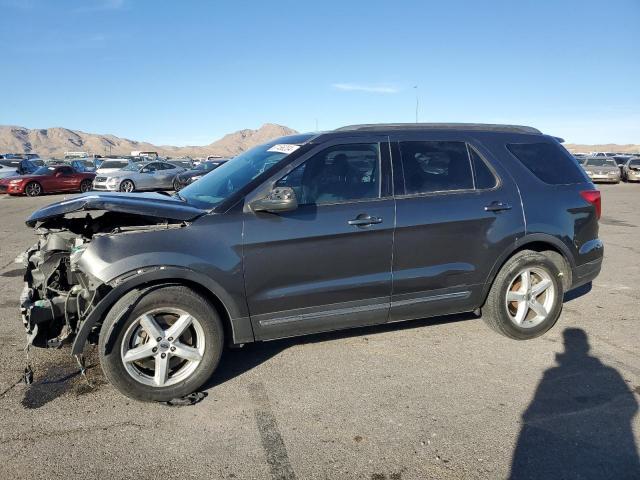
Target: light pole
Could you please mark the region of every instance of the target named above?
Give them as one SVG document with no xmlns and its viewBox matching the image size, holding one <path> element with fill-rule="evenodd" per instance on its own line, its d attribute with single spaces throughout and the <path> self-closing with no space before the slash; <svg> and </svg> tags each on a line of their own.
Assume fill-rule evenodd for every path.
<svg viewBox="0 0 640 480">
<path fill-rule="evenodd" d="M 417 85 L 413 87 L 416 91 L 416 98 L 415 117 L 415 122 L 418 123 L 418 119 L 419 103 L 418 91 L 418 87 Z"/>
</svg>

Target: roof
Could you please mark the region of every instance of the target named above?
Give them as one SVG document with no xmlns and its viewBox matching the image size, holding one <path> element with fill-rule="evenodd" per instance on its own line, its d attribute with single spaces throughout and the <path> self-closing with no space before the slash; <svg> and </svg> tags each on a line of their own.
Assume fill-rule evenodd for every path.
<svg viewBox="0 0 640 480">
<path fill-rule="evenodd" d="M 367 131 L 372 132 L 394 130 L 454 130 L 477 131 L 483 131 L 513 133 L 538 134 L 542 133 L 537 129 L 529 126 L 511 125 L 469 123 L 391 123 L 387 124 L 371 124 L 351 125 L 339 128 L 333 131 L 339 132 L 352 131 Z"/>
</svg>

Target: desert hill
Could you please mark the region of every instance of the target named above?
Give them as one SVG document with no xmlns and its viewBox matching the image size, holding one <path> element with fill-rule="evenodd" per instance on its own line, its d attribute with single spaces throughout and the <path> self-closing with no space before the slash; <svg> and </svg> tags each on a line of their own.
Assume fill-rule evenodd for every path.
<svg viewBox="0 0 640 480">
<path fill-rule="evenodd" d="M 0 153 L 37 153 L 42 157 L 62 157 L 66 151 L 85 151 L 91 154 L 119 154 L 128 155 L 133 151 L 157 151 L 160 155 L 173 157 L 186 156 L 203 156 L 212 155 L 233 156 L 254 146 L 280 136 L 292 134 L 298 132 L 287 127 L 274 124 L 265 124 L 257 129 L 245 129 L 226 135 L 222 138 L 208 145 L 179 147 L 163 145 L 159 146 L 146 142 L 142 142 L 107 134 L 95 134 L 58 127 L 43 129 L 32 129 L 16 126 L 0 126 Z"/>
</svg>

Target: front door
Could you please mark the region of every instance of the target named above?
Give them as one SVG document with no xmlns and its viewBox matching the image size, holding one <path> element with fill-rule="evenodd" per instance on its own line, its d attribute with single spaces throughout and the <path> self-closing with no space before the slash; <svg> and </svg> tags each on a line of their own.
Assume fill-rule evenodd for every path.
<svg viewBox="0 0 640 480">
<path fill-rule="evenodd" d="M 426 132 L 395 137 L 392 147 L 397 210 L 393 263 L 393 289 L 390 322 L 472 310 L 479 306 L 484 285 L 493 266 L 500 256 L 525 231 L 519 193 L 508 172 L 503 169 L 477 141 L 449 133 Z"/>
<path fill-rule="evenodd" d="M 390 195 L 389 144 L 374 138 L 351 143 L 346 141 L 309 152 L 289 174 L 273 181 L 272 185 L 293 187 L 300 205 L 296 210 L 280 214 L 246 212 L 244 227 L 244 258 L 246 294 L 256 339 L 265 339 L 386 322 L 390 303 L 391 285 L 391 258 L 394 222 L 394 201 Z"/>
</svg>

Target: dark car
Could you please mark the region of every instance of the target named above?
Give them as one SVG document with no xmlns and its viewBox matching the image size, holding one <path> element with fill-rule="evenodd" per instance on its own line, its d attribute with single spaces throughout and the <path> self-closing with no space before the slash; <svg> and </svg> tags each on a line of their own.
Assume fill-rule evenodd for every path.
<svg viewBox="0 0 640 480">
<path fill-rule="evenodd" d="M 65 192 L 86 192 L 90 191 L 95 173 L 79 172 L 75 171 L 71 166 L 43 166 L 29 174 L 6 178 L 0 181 L 0 190 L 2 190 L 10 195 L 17 195 L 38 196 L 44 193 Z"/>
<path fill-rule="evenodd" d="M 92 193 L 42 208 L 31 215 L 26 224 L 38 228 L 41 240 L 22 255 L 27 269 L 21 307 L 28 338 L 33 345 L 56 347 L 72 341 L 71 354 L 81 355 L 87 341 L 99 343 L 100 362 L 107 378 L 123 393 L 135 399 L 165 401 L 195 391 L 214 373 L 224 346 L 476 310 L 491 328 L 509 338 L 523 340 L 541 336 L 558 321 L 566 292 L 589 282 L 600 273 L 604 245 L 598 237 L 601 195 L 559 140 L 529 127 L 464 124 L 353 125 L 330 132 L 286 136 L 247 151 L 172 196 L 164 194 Z"/>
<path fill-rule="evenodd" d="M 203 161 L 192 169 L 177 175 L 173 184 L 175 191 L 179 191 L 188 185 L 201 178 L 209 172 L 214 170 L 229 160 L 227 159 L 217 159 L 213 161 Z"/>
</svg>

